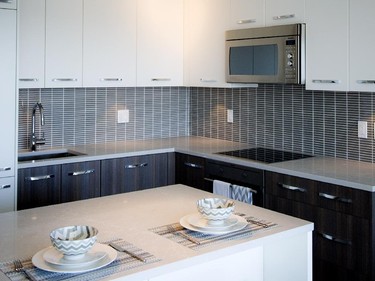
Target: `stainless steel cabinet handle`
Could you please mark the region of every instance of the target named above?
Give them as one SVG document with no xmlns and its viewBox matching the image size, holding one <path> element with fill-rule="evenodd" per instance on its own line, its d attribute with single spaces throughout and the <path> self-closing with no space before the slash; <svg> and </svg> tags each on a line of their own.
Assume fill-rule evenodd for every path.
<svg viewBox="0 0 375 281">
<path fill-rule="evenodd" d="M 312 83 L 323 84 L 339 84 L 342 82 L 339 80 L 329 80 L 316 79 L 312 80 Z"/>
<path fill-rule="evenodd" d="M 1 3 L 11 3 L 14 1 L 12 0 L 0 0 Z"/>
<path fill-rule="evenodd" d="M 200 169 L 204 168 L 203 167 L 203 166 L 196 164 L 188 162 L 185 162 L 184 165 L 188 167 Z"/>
<path fill-rule="evenodd" d="M 140 167 L 144 167 L 148 166 L 148 163 L 142 163 L 138 164 L 133 164 L 125 165 L 125 168 L 128 169 L 132 169 Z"/>
<path fill-rule="evenodd" d="M 297 187 L 289 185 L 279 183 L 278 185 L 283 188 L 291 191 L 306 192 L 306 189 L 299 187 Z"/>
<path fill-rule="evenodd" d="M 50 179 L 54 178 L 56 176 L 53 174 L 49 174 L 51 175 L 34 176 L 30 177 L 25 177 L 25 180 L 32 181 L 36 181 Z"/>
<path fill-rule="evenodd" d="M 11 185 L 2 185 L 1 187 L 0 185 L 0 189 L 6 189 L 11 187 Z M 0 2 L 1 2 L 1 1 L 0 0 Z"/>
<path fill-rule="evenodd" d="M 245 24 L 252 23 L 256 23 L 256 19 L 245 19 L 241 20 L 239 20 L 238 19 L 237 24 Z"/>
<path fill-rule="evenodd" d="M 204 83 L 214 83 L 218 81 L 214 79 L 209 79 L 201 78 L 200 81 Z"/>
<path fill-rule="evenodd" d="M 325 193 L 320 192 L 319 195 L 319 196 L 324 198 L 327 199 L 341 202 L 348 203 L 352 203 L 352 200 L 350 199 L 340 197 L 332 195 Z"/>
<path fill-rule="evenodd" d="M 19 81 L 22 82 L 36 82 L 40 80 L 37 78 L 20 78 Z"/>
<path fill-rule="evenodd" d="M 75 78 L 55 78 L 51 80 L 53 81 L 51 82 L 74 82 L 79 80 Z"/>
<path fill-rule="evenodd" d="M 357 80 L 357 83 L 360 84 L 375 84 L 375 80 Z"/>
<path fill-rule="evenodd" d="M 320 233 L 321 236 L 326 239 L 334 242 L 340 243 L 341 244 L 350 245 L 353 243 L 349 240 L 346 240 L 340 239 L 328 234 L 324 233 Z"/>
<path fill-rule="evenodd" d="M 91 174 L 95 172 L 95 169 L 90 169 L 88 170 L 80 171 L 70 172 L 69 171 L 68 176 L 77 176 Z"/>
<path fill-rule="evenodd" d="M 0 167 L 0 172 L 6 171 L 10 171 L 11 169 L 11 167 L 2 167 L 1 169 Z"/>
<path fill-rule="evenodd" d="M 158 81 L 156 82 L 161 81 L 171 81 L 171 78 L 152 78 L 151 81 Z"/>
<path fill-rule="evenodd" d="M 109 82 L 107 81 L 112 82 L 119 82 L 124 80 L 121 78 L 101 78 L 100 81 L 105 82 Z"/>
<path fill-rule="evenodd" d="M 275 16 L 274 15 L 273 20 L 281 20 L 293 18 L 295 17 L 295 14 L 287 14 L 289 15 L 285 15 Z"/>
</svg>

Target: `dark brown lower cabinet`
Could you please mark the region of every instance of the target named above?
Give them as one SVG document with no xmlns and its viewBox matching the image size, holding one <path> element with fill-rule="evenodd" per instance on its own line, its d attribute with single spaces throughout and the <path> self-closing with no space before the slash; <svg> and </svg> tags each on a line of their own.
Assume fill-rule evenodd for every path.
<svg viewBox="0 0 375 281">
<path fill-rule="evenodd" d="M 84 162 L 67 164 L 63 164 L 61 167 L 62 178 L 61 189 L 61 202 L 67 202 L 80 200 L 98 197 L 100 196 L 100 161 L 90 161 L 88 162 Z"/>
<path fill-rule="evenodd" d="M 211 192 L 212 192 L 212 187 L 210 191 L 204 179 L 205 177 L 205 159 L 200 157 L 190 155 L 181 153 L 176 153 L 175 156 L 176 166 L 175 175 L 176 183 L 187 185 L 193 187 Z"/>
<path fill-rule="evenodd" d="M 266 208 L 314 222 L 313 243 L 313 281 L 320 281 L 336 280 L 345 281 L 371 281 L 375 280 L 375 229 L 374 225 L 375 209 L 375 197 L 373 193 L 337 185 L 329 184 L 271 172 L 266 172 Z"/>
<path fill-rule="evenodd" d="M 20 169 L 18 170 L 17 203 L 17 209 L 20 210 L 60 203 L 61 197 L 61 176 L 60 165 L 53 166 L 47 166 L 41 167 Z"/>
<path fill-rule="evenodd" d="M 163 154 L 158 154 L 138 156 L 104 160 L 101 161 L 101 196 L 111 195 L 121 193 L 147 189 L 155 187 L 164 186 L 170 184 L 168 163 L 169 153 L 161 153 Z"/>
</svg>

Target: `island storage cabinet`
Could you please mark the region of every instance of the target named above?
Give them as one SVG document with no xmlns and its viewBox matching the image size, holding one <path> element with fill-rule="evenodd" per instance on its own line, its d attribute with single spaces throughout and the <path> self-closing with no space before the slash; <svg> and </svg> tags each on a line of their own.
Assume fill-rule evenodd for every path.
<svg viewBox="0 0 375 281">
<path fill-rule="evenodd" d="M 205 176 L 205 159 L 200 157 L 180 153 L 176 153 L 175 156 L 176 169 L 175 170 L 175 177 L 176 183 L 180 184 L 184 184 L 193 187 L 203 190 L 207 191 L 212 192 L 212 187 L 211 190 L 204 180 Z"/>
<path fill-rule="evenodd" d="M 314 222 L 313 247 L 313 281 L 329 281 L 333 280 L 348 281 L 375 281 L 375 248 L 374 244 L 375 234 L 374 220 L 375 214 L 374 204 L 375 200 L 374 193 L 292 176 L 270 172 L 266 172 L 265 176 L 266 190 L 266 208 Z"/>
</svg>

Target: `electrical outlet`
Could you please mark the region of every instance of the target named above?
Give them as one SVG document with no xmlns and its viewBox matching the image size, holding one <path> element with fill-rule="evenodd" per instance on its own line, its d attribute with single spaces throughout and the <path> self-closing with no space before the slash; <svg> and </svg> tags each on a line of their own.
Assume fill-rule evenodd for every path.
<svg viewBox="0 0 375 281">
<path fill-rule="evenodd" d="M 229 123 L 233 123 L 233 110 L 228 109 L 227 112 L 227 122 Z"/>
<path fill-rule="evenodd" d="M 368 137 L 367 132 L 367 122 L 365 121 L 358 121 L 358 138 L 366 138 Z"/>
<path fill-rule="evenodd" d="M 117 123 L 128 123 L 129 121 L 129 110 L 118 110 L 118 114 Z"/>
</svg>

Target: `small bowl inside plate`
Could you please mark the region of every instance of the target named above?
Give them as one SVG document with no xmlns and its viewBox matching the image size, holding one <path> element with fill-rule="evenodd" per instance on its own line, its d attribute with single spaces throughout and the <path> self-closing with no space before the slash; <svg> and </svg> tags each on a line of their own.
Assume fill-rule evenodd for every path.
<svg viewBox="0 0 375 281">
<path fill-rule="evenodd" d="M 204 198 L 197 201 L 197 208 L 199 212 L 202 216 L 204 218 L 208 221 L 208 224 L 221 224 L 233 214 L 235 206 L 234 201 L 229 199 L 217 198 Z"/>
<path fill-rule="evenodd" d="M 98 231 L 95 227 L 83 225 L 77 225 L 73 226 L 69 226 L 60 228 L 53 230 L 50 234 L 50 239 L 53 245 L 56 249 L 64 254 L 64 259 L 79 259 L 83 257 L 87 252 L 95 244 L 97 237 Z"/>
</svg>

